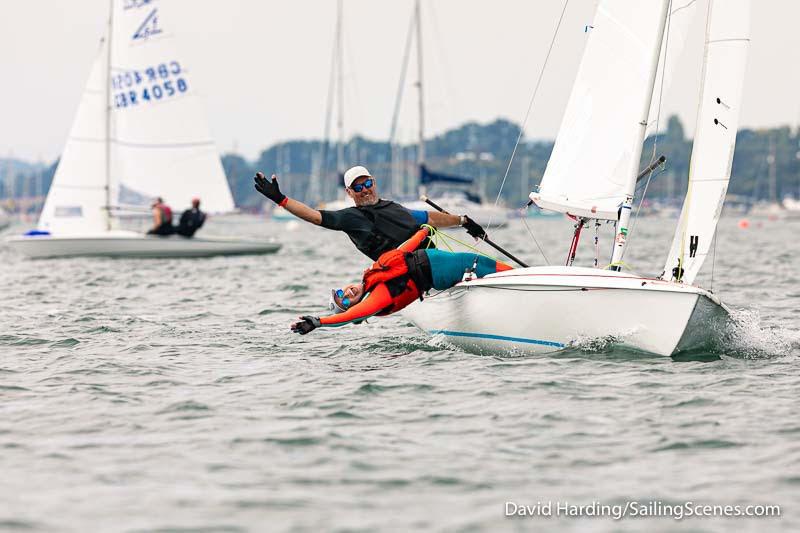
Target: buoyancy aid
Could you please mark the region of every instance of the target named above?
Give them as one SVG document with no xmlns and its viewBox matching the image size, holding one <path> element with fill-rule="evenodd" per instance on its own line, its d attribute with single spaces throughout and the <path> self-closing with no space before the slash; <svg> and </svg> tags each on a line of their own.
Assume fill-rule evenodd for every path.
<svg viewBox="0 0 800 533">
<path fill-rule="evenodd" d="M 417 250 L 413 252 L 407 252 L 397 249 L 383 253 L 370 268 L 366 269 L 363 275 L 364 293 L 370 292 L 381 283 L 386 285 L 392 298 L 392 303 L 380 312 L 379 316 L 391 314 L 402 309 L 418 299 L 423 300 L 423 293 L 432 287 L 432 277 L 430 271 L 430 264 L 424 250 Z"/>
<path fill-rule="evenodd" d="M 373 225 L 372 231 L 365 239 L 355 239 L 351 236 L 353 242 L 360 251 L 369 257 L 376 259 L 382 254 L 395 248 L 401 243 L 410 238 L 418 229 L 418 223 L 408 209 L 394 202 L 386 200 L 379 200 L 376 204 L 356 207 Z M 423 242 L 422 247 L 432 247 L 427 240 Z"/>
<path fill-rule="evenodd" d="M 170 207 L 163 203 L 158 206 L 161 213 L 161 223 L 162 225 L 167 223 L 172 224 L 172 211 Z"/>
</svg>

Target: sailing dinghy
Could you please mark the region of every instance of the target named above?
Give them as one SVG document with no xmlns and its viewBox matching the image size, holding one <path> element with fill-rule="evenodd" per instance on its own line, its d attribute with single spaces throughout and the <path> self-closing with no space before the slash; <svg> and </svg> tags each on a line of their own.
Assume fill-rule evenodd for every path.
<svg viewBox="0 0 800 533">
<path fill-rule="evenodd" d="M 140 257 L 195 257 L 276 252 L 281 245 L 269 240 L 198 237 L 193 238 L 148 236 L 119 229 L 120 201 L 146 206 L 152 198 L 159 196 L 172 206 L 187 205 L 192 197 L 201 197 L 203 209 L 214 214 L 234 211 L 234 203 L 189 70 L 175 48 L 175 34 L 159 0 L 141 1 L 111 0 L 107 37 L 102 41 L 36 230 L 26 235 L 8 238 L 9 247 L 33 258 L 83 256 Z"/>
<path fill-rule="evenodd" d="M 733 157 L 749 37 L 750 0 L 709 0 L 702 82 L 687 194 L 662 276 L 653 279 L 621 271 L 639 165 L 666 22 L 669 15 L 670 0 L 600 0 L 592 27 L 559 133 L 540 188 L 529 196 L 539 208 L 572 215 L 578 222 L 566 266 L 520 268 L 461 283 L 408 309 L 406 316 L 420 328 L 467 349 L 494 352 L 543 353 L 562 349 L 585 340 L 610 338 L 629 348 L 666 356 L 701 346 L 718 320 L 727 319 L 727 311 L 715 294 L 692 284 L 710 250 L 727 189 Z M 583 225 L 612 220 L 616 228 L 610 265 L 604 269 L 573 266 L 574 252 Z"/>
</svg>

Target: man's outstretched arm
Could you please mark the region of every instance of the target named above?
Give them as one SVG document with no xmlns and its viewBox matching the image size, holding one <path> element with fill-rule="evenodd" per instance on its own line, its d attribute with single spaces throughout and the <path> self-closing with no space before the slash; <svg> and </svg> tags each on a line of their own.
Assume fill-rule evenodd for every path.
<svg viewBox="0 0 800 533">
<path fill-rule="evenodd" d="M 461 225 L 462 221 L 460 216 L 436 211 L 428 211 L 428 223 L 433 226 L 439 228 L 452 227 Z"/>
<path fill-rule="evenodd" d="M 322 221 L 322 216 L 320 212 L 299 201 L 289 198 L 282 193 L 279 188 L 277 178 L 273 173 L 271 180 L 267 180 L 262 172 L 258 172 L 254 178 L 255 186 L 256 190 L 295 216 L 316 225 L 320 225 Z"/>
</svg>

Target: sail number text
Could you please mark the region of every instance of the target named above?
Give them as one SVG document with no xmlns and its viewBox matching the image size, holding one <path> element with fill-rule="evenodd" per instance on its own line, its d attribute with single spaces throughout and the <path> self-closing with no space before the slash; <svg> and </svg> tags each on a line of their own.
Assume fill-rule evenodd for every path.
<svg viewBox="0 0 800 533">
<path fill-rule="evenodd" d="M 122 108 L 147 103 L 151 101 L 156 101 L 173 96 L 178 93 L 185 93 L 188 88 L 186 80 L 181 76 L 181 65 L 176 61 L 171 61 L 141 70 L 131 70 L 113 76 L 111 80 L 112 89 L 114 93 L 114 108 Z"/>
</svg>

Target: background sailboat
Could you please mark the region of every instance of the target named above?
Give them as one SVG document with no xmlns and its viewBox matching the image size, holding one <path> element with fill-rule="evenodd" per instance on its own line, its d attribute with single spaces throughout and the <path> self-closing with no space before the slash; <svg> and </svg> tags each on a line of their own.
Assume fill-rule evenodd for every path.
<svg viewBox="0 0 800 533">
<path fill-rule="evenodd" d="M 423 63 L 422 14 L 420 1 L 416 0 L 406 43 L 399 87 L 394 109 L 389 141 L 392 147 L 393 169 L 392 181 L 393 197 L 409 209 L 428 210 L 430 206 L 417 198 L 423 195 L 429 196 L 435 203 L 449 213 L 466 214 L 480 224 L 495 227 L 505 226 L 511 210 L 487 202 L 481 195 L 475 179 L 430 170 L 426 157 L 425 138 L 425 88 Z M 416 51 L 417 79 L 414 85 L 418 91 L 417 119 L 418 118 L 416 162 L 417 175 L 415 180 L 409 175 L 407 166 L 398 160 L 402 150 L 397 143 L 398 120 L 409 59 L 412 39 L 416 41 Z M 410 191 L 416 191 L 416 196 L 407 198 Z"/>
<path fill-rule="evenodd" d="M 462 283 L 409 310 L 408 317 L 423 330 L 445 336 L 456 345 L 499 351 L 545 352 L 560 349 L 580 339 L 611 337 L 632 348 L 663 355 L 691 349 L 706 340 L 713 324 L 728 315 L 717 296 L 693 284 L 713 241 L 731 173 L 749 36 L 749 0 L 710 1 L 708 5 L 702 84 L 687 195 L 663 273 L 658 279 L 622 272 L 633 197 L 665 24 L 669 15 L 670 1 L 602 0 L 599 5 L 553 152 L 539 190 L 529 196 L 539 207 L 571 215 L 578 221 L 566 266 L 523 268 Z M 604 269 L 571 266 L 583 225 L 595 221 L 615 221 L 615 234 L 610 264 Z"/>
<path fill-rule="evenodd" d="M 174 207 L 187 206 L 192 197 L 201 197 L 203 209 L 210 213 L 231 212 L 234 208 L 233 200 L 189 70 L 175 47 L 175 37 L 160 1 L 134 2 L 111 0 L 107 37 L 102 41 L 35 233 L 9 239 L 10 247 L 33 257 L 90 255 L 152 257 L 171 257 L 274 252 L 280 247 L 275 242 L 216 238 L 150 237 L 119 229 L 115 213 L 130 207 L 146 208 L 153 198 L 159 196 Z"/>
</svg>

